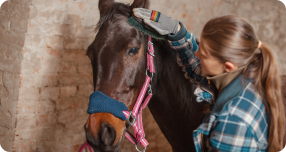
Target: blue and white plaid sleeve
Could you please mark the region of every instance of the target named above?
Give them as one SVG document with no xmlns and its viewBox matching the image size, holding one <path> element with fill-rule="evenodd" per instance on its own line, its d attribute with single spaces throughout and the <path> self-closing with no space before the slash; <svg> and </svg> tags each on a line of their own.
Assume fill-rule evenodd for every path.
<svg viewBox="0 0 286 152">
<path fill-rule="evenodd" d="M 205 78 L 205 74 L 203 74 L 200 65 L 200 60 L 195 56 L 195 52 L 199 49 L 199 47 L 196 42 L 195 36 L 193 34 L 186 31 L 186 35 L 182 38 L 176 41 L 169 41 L 169 43 L 171 47 L 176 53 L 177 61 L 178 65 L 182 67 L 183 68 L 183 72 L 185 72 L 185 77 L 191 81 L 192 83 L 196 83 L 198 84 Z"/>
<path fill-rule="evenodd" d="M 210 136 L 210 145 L 212 149 L 215 149 L 219 151 L 234 151 L 232 152 L 241 151 L 248 152 L 252 151 L 255 152 L 259 151 L 256 138 L 251 127 L 250 127 L 246 124 L 239 119 L 241 118 L 236 118 L 236 116 L 227 115 L 225 116 L 221 116 L 219 117 L 215 127 L 212 132 Z"/>
</svg>

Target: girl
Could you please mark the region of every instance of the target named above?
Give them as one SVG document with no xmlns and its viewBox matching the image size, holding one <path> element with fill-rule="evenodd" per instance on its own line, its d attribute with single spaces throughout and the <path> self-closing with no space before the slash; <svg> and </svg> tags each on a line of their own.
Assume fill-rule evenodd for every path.
<svg viewBox="0 0 286 152">
<path fill-rule="evenodd" d="M 144 20 L 144 23 L 155 30 L 162 35 L 168 35 L 169 43 L 171 47 L 177 54 L 178 64 L 183 67 L 183 71 L 185 71 L 185 77 L 189 79 L 194 83 L 198 83 L 200 86 L 195 92 L 198 102 L 204 100 L 211 103 L 207 113 L 203 122 L 193 133 L 195 146 L 197 152 L 202 151 L 269 151 L 273 152 L 280 151 L 283 147 L 283 143 L 285 119 L 283 103 L 281 94 L 280 75 L 275 61 L 274 56 L 267 45 L 258 40 L 251 25 L 243 19 L 234 15 L 230 15 L 214 18 L 208 21 L 205 25 L 202 32 L 199 47 L 196 42 L 194 35 L 189 33 L 184 27 L 182 23 L 166 16 L 159 12 L 141 8 L 137 8 L 133 10 L 135 16 Z M 214 85 L 217 91 L 210 90 L 207 86 Z"/>
</svg>

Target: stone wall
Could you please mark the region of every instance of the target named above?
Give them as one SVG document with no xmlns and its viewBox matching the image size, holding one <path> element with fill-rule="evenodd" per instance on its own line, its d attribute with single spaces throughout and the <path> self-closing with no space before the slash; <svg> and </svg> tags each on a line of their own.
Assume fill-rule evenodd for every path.
<svg viewBox="0 0 286 152">
<path fill-rule="evenodd" d="M 20 83 L 21 66 L 23 59 L 23 49 L 25 38 L 25 34 L 27 31 L 27 26 L 29 15 L 29 7 L 26 1 L 13 0 L 9 2 L 5 2 L 1 7 L 0 12 L 0 141 L 1 145 L 5 150 L 12 151 L 13 143 L 15 135 L 15 126 L 17 123 L 16 116 L 17 118 L 17 108 L 19 91 Z"/>
<path fill-rule="evenodd" d="M 86 112 L 89 94 L 93 91 L 92 80 L 92 72 L 90 62 L 85 53 L 88 46 L 94 39 L 96 33 L 93 32 L 99 17 L 97 5 L 99 0 L 10 0 L 2 5 L 0 12 L 0 116 L 0 144 L 6 150 L 20 152 L 38 152 L 77 151 L 81 144 L 85 143 L 85 134 L 83 128 L 88 116 Z M 282 74 L 286 75 L 286 52 L 284 48 L 286 44 L 285 32 L 286 22 L 286 10 L 284 5 L 276 0 L 175 0 L 151 0 L 150 8 L 154 9 L 183 22 L 187 29 L 199 39 L 204 24 L 213 17 L 230 14 L 236 14 L 248 20 L 253 26 L 260 40 L 265 43 L 269 44 L 278 55 Z M 159 129 L 148 109 L 144 113 L 144 125 L 147 139 L 150 143 L 147 152 L 171 151 L 171 147 Z M 134 146 L 127 140 L 122 151 L 127 152 L 135 151 Z M 133 0 L 124 0 L 125 3 L 129 3 Z"/>
</svg>

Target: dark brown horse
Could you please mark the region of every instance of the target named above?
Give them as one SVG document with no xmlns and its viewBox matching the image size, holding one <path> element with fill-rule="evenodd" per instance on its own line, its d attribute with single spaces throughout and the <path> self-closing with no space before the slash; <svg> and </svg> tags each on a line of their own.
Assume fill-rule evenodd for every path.
<svg viewBox="0 0 286 152">
<path fill-rule="evenodd" d="M 148 8 L 148 0 L 137 0 L 130 6 L 120 3 L 116 3 L 112 0 L 99 0 L 100 20 L 98 24 L 99 31 L 93 43 L 88 47 L 87 54 L 90 57 L 93 69 L 94 81 L 94 91 L 100 91 L 109 96 L 124 103 L 131 111 L 145 80 L 147 43 L 146 36 L 128 24 L 127 19 L 132 14 L 132 8 L 136 8 L 141 7 Z M 195 151 L 192 136 L 192 131 L 198 127 L 202 122 L 203 116 L 203 105 L 196 102 L 193 94 L 195 86 L 193 85 L 185 78 L 181 68 L 177 65 L 175 53 L 171 51 L 166 41 L 153 40 L 155 51 L 155 60 L 156 74 L 154 75 L 152 85 L 154 94 L 149 104 L 149 108 L 160 128 L 172 147 L 174 152 L 179 151 Z M 95 151 L 120 151 L 124 140 L 124 133 L 126 129 L 126 122 L 108 113 L 96 113 L 90 115 L 85 126 L 88 143 L 93 147 Z"/>
<path fill-rule="evenodd" d="M 114 0 L 99 0 L 100 19 L 97 29 L 99 29 L 94 41 L 88 48 L 87 53 L 92 62 L 94 81 L 94 91 L 100 91 L 109 96 L 124 103 L 131 111 L 142 87 L 145 80 L 147 43 L 146 36 L 128 24 L 127 19 L 132 13 L 132 8 L 148 8 L 148 0 L 135 0 L 131 6 L 120 3 L 115 3 Z M 191 151 L 195 151 L 192 134 L 193 130 L 197 128 L 202 123 L 203 117 L 204 103 L 197 103 L 193 94 L 196 85 L 192 84 L 185 78 L 181 69 L 177 64 L 175 53 L 169 47 L 166 41 L 161 41 L 153 39 L 155 50 L 155 61 L 156 73 L 153 78 L 152 86 L 154 94 L 148 106 L 151 112 L 163 133 L 171 145 L 174 152 Z M 85 126 L 87 140 L 96 152 L 117 151 L 121 151 L 124 141 L 124 133 L 127 127 L 127 123 L 109 113 L 96 113 L 90 115 Z"/>
</svg>

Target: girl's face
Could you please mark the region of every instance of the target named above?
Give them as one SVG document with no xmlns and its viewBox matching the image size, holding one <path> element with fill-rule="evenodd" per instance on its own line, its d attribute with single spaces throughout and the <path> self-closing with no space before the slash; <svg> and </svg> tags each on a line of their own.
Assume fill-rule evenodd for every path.
<svg viewBox="0 0 286 152">
<path fill-rule="evenodd" d="M 205 43 L 201 37 L 201 40 L 199 44 L 199 50 L 194 54 L 200 59 L 200 63 L 202 71 L 202 72 L 208 75 L 213 76 L 221 74 L 225 72 L 225 63 L 220 62 L 216 57 L 212 56 L 206 51 L 204 47 L 204 43 Z"/>
</svg>

